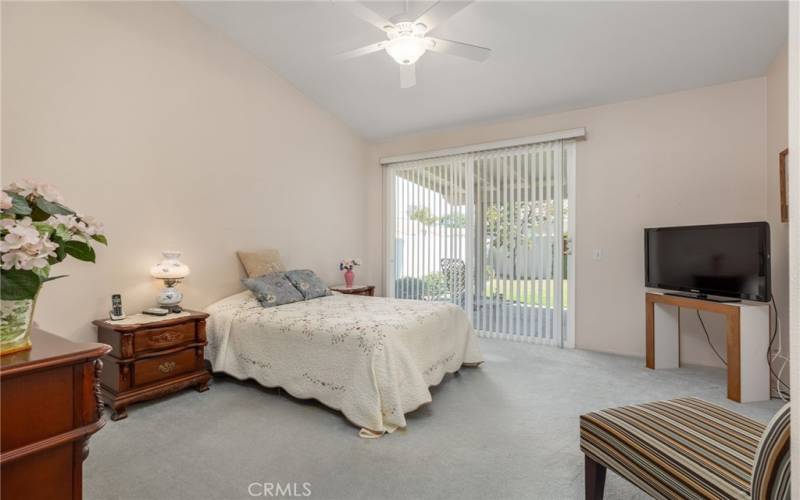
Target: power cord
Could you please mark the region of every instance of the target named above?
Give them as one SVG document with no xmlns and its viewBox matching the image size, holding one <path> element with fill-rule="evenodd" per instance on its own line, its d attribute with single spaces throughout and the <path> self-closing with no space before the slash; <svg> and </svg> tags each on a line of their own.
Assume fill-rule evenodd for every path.
<svg viewBox="0 0 800 500">
<path fill-rule="evenodd" d="M 775 312 L 775 324 L 769 341 L 767 353 L 766 354 L 770 373 L 776 381 L 778 397 L 786 401 L 790 401 L 790 389 L 789 385 L 785 383 L 775 371 L 773 365 L 774 358 L 772 352 L 773 345 L 778 335 L 780 321 L 776 302 L 773 295 L 771 298 L 771 304 Z M 696 310 L 696 313 L 709 344 L 715 354 L 726 367 L 727 362 L 716 349 L 710 339 L 710 336 L 699 310 Z M 785 391 L 781 389 L 781 386 L 785 387 Z"/>
<path fill-rule="evenodd" d="M 727 366 L 727 362 L 719 353 L 714 346 L 710 339 L 710 336 L 702 317 L 699 310 L 696 310 L 696 313 L 701 325 L 707 339 L 708 343 L 715 354 L 725 366 Z"/>
<path fill-rule="evenodd" d="M 779 376 L 774 370 L 773 365 L 772 347 L 775 340 L 778 335 L 780 321 L 776 302 L 773 295 L 771 298 L 771 303 L 775 313 L 775 324 L 769 343 L 767 353 L 767 359 L 769 368 L 771 375 L 776 379 L 777 391 L 781 399 L 785 399 L 788 400 L 790 395 L 790 386 L 781 380 Z M 786 391 L 781 390 L 781 384 L 785 387 Z"/>
</svg>

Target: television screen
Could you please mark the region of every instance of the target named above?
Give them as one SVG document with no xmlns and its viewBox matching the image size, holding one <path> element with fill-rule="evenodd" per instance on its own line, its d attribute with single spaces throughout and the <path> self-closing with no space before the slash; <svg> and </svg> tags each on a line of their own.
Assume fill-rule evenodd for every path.
<svg viewBox="0 0 800 500">
<path fill-rule="evenodd" d="M 771 297 L 770 280 L 770 244 L 769 225 L 765 222 L 695 226 L 652 228 L 645 229 L 645 282 L 647 287 L 676 290 L 706 295 L 714 295 L 760 301 L 769 301 Z"/>
</svg>

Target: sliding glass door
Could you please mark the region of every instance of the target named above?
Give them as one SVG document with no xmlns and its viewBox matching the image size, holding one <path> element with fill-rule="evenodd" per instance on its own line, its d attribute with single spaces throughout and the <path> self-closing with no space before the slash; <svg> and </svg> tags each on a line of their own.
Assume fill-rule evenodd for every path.
<svg viewBox="0 0 800 500">
<path fill-rule="evenodd" d="M 449 301 L 466 307 L 467 281 L 468 243 L 472 236 L 468 235 L 467 184 L 467 157 L 459 156 L 403 164 L 391 168 L 391 186 L 392 203 L 389 208 L 394 228 L 390 251 L 391 283 L 395 297 L 422 300 Z"/>
<path fill-rule="evenodd" d="M 571 243 L 574 236 L 574 198 L 572 186 L 575 151 L 574 141 L 554 141 L 516 147 L 396 164 L 387 167 L 388 258 L 387 275 L 388 291 L 396 297 L 421 300 L 448 301 L 463 307 L 470 315 L 474 326 L 482 335 L 560 345 L 572 345 L 570 314 L 572 271 Z"/>
</svg>

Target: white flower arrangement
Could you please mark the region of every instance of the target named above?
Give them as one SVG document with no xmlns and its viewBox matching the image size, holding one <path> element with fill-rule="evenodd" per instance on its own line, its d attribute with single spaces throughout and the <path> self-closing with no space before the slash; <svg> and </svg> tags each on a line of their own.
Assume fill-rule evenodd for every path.
<svg viewBox="0 0 800 500">
<path fill-rule="evenodd" d="M 2 263 L 2 270 L 20 269 L 25 270 L 41 269 L 48 266 L 48 258 L 56 256 L 58 245 L 49 239 L 49 234 L 41 234 L 29 216 L 22 219 L 0 219 L 0 229 L 5 235 L 0 242 L 0 259 Z"/>
<path fill-rule="evenodd" d="M 340 271 L 346 270 L 351 271 L 357 266 L 361 265 L 360 259 L 345 259 L 340 262 L 339 267 Z"/>
<path fill-rule="evenodd" d="M 83 216 L 62 205 L 63 197 L 52 185 L 27 179 L 10 184 L 0 192 L 0 275 L 2 279 L 0 295 L 3 300 L 32 300 L 43 283 L 56 278 L 49 275 L 51 266 L 63 261 L 68 255 L 83 261 L 94 262 L 96 254 L 90 244 L 96 242 L 107 244 L 102 225 L 91 217 Z"/>
</svg>

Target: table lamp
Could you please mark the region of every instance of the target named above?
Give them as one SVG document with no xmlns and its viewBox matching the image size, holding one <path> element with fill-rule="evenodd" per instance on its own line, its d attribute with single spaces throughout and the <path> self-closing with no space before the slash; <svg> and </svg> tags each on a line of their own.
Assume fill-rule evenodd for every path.
<svg viewBox="0 0 800 500">
<path fill-rule="evenodd" d="M 160 293 L 158 297 L 158 304 L 163 308 L 175 313 L 183 311 L 179 305 L 184 295 L 175 287 L 181 280 L 190 274 L 190 268 L 178 260 L 182 252 L 176 251 L 163 251 L 163 260 L 159 263 L 151 268 L 150 273 L 152 277 L 164 280 L 165 287 Z"/>
</svg>

